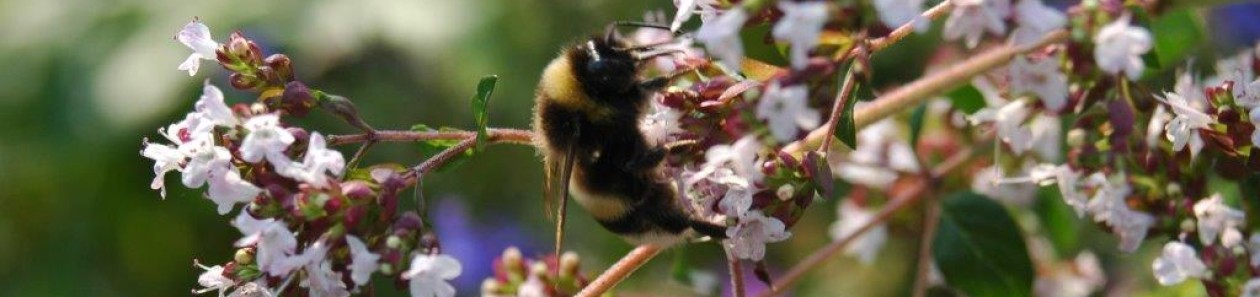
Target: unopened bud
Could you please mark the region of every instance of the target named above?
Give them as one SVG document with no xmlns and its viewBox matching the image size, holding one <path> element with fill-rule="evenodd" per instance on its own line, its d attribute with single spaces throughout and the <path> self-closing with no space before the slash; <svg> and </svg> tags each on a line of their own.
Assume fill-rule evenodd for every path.
<svg viewBox="0 0 1260 297">
<path fill-rule="evenodd" d="M 393 269 L 394 271 L 392 264 L 388 263 L 381 263 L 379 267 L 379 271 L 383 274 L 388 275 L 393 274 Z"/>
<path fill-rule="evenodd" d="M 264 59 L 264 63 L 270 68 L 276 72 L 276 73 L 282 81 L 287 82 L 291 81 L 294 79 L 292 67 L 290 58 L 283 54 L 273 54 Z"/>
<path fill-rule="evenodd" d="M 234 261 L 239 264 L 243 265 L 247 265 L 252 263 L 254 256 L 254 252 L 253 248 L 242 248 L 237 250 L 234 256 Z"/>
<path fill-rule="evenodd" d="M 397 236 L 393 235 L 390 236 L 386 238 L 386 247 L 390 249 L 397 249 L 401 247 L 402 243 L 402 239 Z"/>
<path fill-rule="evenodd" d="M 498 296 L 501 292 L 502 287 L 495 278 L 489 278 L 482 281 L 481 287 L 481 296 Z"/>
<path fill-rule="evenodd" d="M 542 277 L 548 276 L 549 269 L 545 262 L 541 261 L 538 261 L 531 264 L 529 268 L 531 275 Z"/>
<path fill-rule="evenodd" d="M 299 81 L 293 81 L 286 84 L 281 101 L 281 109 L 294 116 L 299 117 L 303 117 L 316 105 L 315 100 L 308 87 Z"/>
<path fill-rule="evenodd" d="M 576 275 L 579 268 L 580 260 L 579 256 L 574 252 L 569 251 L 563 254 L 560 259 L 559 276 L 562 278 L 568 278 L 572 277 Z"/>
<path fill-rule="evenodd" d="M 785 184 L 776 189 L 776 193 L 779 199 L 783 201 L 786 201 L 792 198 L 795 194 L 795 187 L 790 184 Z"/>
<path fill-rule="evenodd" d="M 509 269 L 509 270 L 513 270 L 520 266 L 523 257 L 521 251 L 513 246 L 508 248 L 503 252 L 502 256 L 503 265 Z"/>
<path fill-rule="evenodd" d="M 342 194 L 348 198 L 355 201 L 369 199 L 374 196 L 373 190 L 371 188 L 365 181 L 355 180 L 342 183 L 341 186 Z"/>
<path fill-rule="evenodd" d="M 1077 128 L 1069 131 L 1066 138 L 1066 142 L 1070 148 L 1080 147 L 1084 145 L 1086 141 L 1086 133 L 1083 129 Z"/>
<path fill-rule="evenodd" d="M 229 77 L 229 81 L 231 86 L 236 89 L 241 90 L 253 90 L 259 86 L 263 83 L 255 77 L 247 76 L 243 75 L 240 73 L 232 73 Z"/>
</svg>

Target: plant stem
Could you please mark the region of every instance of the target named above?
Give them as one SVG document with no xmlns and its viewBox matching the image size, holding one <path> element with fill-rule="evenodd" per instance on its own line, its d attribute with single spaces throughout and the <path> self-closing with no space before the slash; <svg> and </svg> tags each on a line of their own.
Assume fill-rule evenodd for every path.
<svg viewBox="0 0 1260 297">
<path fill-rule="evenodd" d="M 581 297 L 593 297 L 602 295 L 643 265 L 649 260 L 660 253 L 661 248 L 650 244 L 645 244 L 637 247 L 600 275 L 586 287 L 579 292 L 574 296 Z"/>
<path fill-rule="evenodd" d="M 846 105 L 848 100 L 854 100 L 851 95 L 855 84 L 853 66 L 850 67 L 845 76 L 841 90 L 837 95 L 828 121 L 825 127 L 828 135 L 834 135 L 836 127 L 838 126 L 842 110 Z M 834 137 L 826 137 L 823 142 L 819 151 L 824 155 L 828 152 L 832 142 L 834 142 Z"/>
<path fill-rule="evenodd" d="M 409 142 L 444 139 L 465 139 L 476 136 L 476 132 L 466 131 L 430 131 L 426 132 L 414 131 L 386 130 L 378 130 L 373 137 L 367 134 L 333 135 L 327 137 L 329 145 L 340 145 L 373 141 L 388 142 Z M 488 132 L 490 141 L 496 143 L 504 143 L 532 145 L 533 132 L 527 130 L 496 128 L 490 128 Z"/>
<path fill-rule="evenodd" d="M 886 36 L 873 40 L 869 44 L 869 51 L 873 53 L 884 49 L 898 42 L 912 33 L 915 29 L 915 23 L 918 19 L 897 28 Z M 950 0 L 946 0 L 920 14 L 928 21 L 935 19 L 951 9 L 952 5 Z"/>
<path fill-rule="evenodd" d="M 1033 51 L 1047 45 L 1068 40 L 1069 34 L 1066 30 L 1055 30 L 1043 36 L 1038 41 L 1026 44 L 1002 46 L 977 55 L 961 63 L 912 82 L 902 87 L 887 93 L 863 108 L 854 111 L 855 128 L 859 129 L 918 104 L 931 97 L 967 83 L 975 76 L 1004 65 L 1017 55 Z M 828 127 L 821 127 L 810 132 L 805 139 L 789 144 L 783 150 L 787 152 L 799 153 L 819 148 L 823 140 L 832 136 Z"/>
<path fill-rule="evenodd" d="M 743 272 L 740 259 L 733 254 L 730 248 L 726 244 L 722 244 L 727 255 L 729 275 L 731 279 L 733 297 L 742 297 L 746 296 Z"/>
<path fill-rule="evenodd" d="M 924 228 L 918 252 L 917 267 L 913 297 L 925 297 L 928 287 L 928 276 L 931 270 L 932 255 L 931 251 L 938 225 L 938 221 L 940 214 L 940 206 L 936 203 L 932 203 L 925 209 L 924 222 Z"/>
<path fill-rule="evenodd" d="M 838 253 L 847 245 L 880 223 L 884 222 L 896 212 L 922 200 L 929 183 L 926 179 L 918 179 L 915 183 L 911 184 L 908 189 L 901 190 L 894 194 L 890 203 L 883 208 L 869 221 L 847 236 L 834 241 L 812 253 L 782 276 L 778 278 L 771 288 L 758 296 L 762 297 L 775 296 L 782 293 L 796 283 L 810 270 L 819 266 L 827 259 Z M 971 148 L 961 151 L 932 169 L 932 176 L 939 176 L 958 168 L 977 154 Z"/>
</svg>

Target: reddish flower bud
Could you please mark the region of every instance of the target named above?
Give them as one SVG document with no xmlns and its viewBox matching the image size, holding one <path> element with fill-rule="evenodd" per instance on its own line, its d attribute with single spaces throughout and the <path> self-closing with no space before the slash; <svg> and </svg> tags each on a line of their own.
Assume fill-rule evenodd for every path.
<svg viewBox="0 0 1260 297">
<path fill-rule="evenodd" d="M 249 76 L 244 75 L 240 73 L 233 73 L 229 75 L 229 79 L 230 85 L 234 88 L 239 90 L 250 91 L 255 89 L 263 84 L 263 82 L 255 77 Z"/>
<path fill-rule="evenodd" d="M 295 79 L 290 58 L 283 54 L 273 54 L 264 59 L 265 65 L 275 71 L 283 82 L 288 82 Z"/>
<path fill-rule="evenodd" d="M 304 117 L 317 104 L 308 87 L 299 81 L 293 81 L 286 84 L 280 104 L 280 108 L 289 114 L 298 117 Z"/>
</svg>

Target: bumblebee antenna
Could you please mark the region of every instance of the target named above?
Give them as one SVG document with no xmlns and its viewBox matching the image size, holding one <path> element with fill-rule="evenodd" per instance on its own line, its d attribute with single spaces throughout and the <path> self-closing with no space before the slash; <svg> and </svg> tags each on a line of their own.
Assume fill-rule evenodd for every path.
<svg viewBox="0 0 1260 297">
<path fill-rule="evenodd" d="M 630 27 L 649 28 L 653 28 L 665 30 L 669 31 L 671 29 L 669 26 L 658 24 L 644 22 L 634 21 L 618 21 L 613 23 L 613 27 Z"/>
</svg>

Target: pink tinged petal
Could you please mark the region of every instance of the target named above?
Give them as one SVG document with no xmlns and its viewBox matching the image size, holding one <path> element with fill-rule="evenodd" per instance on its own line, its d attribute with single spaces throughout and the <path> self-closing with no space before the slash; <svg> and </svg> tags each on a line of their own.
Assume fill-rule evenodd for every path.
<svg viewBox="0 0 1260 297">
<path fill-rule="evenodd" d="M 1166 244 L 1160 257 L 1155 260 L 1152 265 L 1152 270 L 1158 282 L 1162 285 L 1167 286 L 1177 284 L 1182 282 L 1188 278 L 1201 278 L 1207 274 L 1207 269 L 1203 262 L 1198 258 L 1195 250 L 1189 245 L 1179 242 L 1174 241 Z"/>
<path fill-rule="evenodd" d="M 194 20 L 183 27 L 176 35 L 176 39 L 183 44 L 191 49 L 202 58 L 208 59 L 212 59 L 216 56 L 215 52 L 219 45 L 218 43 L 211 39 L 209 28 L 198 20 Z"/>
<path fill-rule="evenodd" d="M 347 245 L 349 246 L 352 260 L 350 266 L 351 274 L 351 278 L 356 285 L 364 285 L 370 280 L 371 274 L 375 272 L 379 266 L 378 260 L 380 256 L 369 251 L 365 243 L 357 237 L 350 235 L 346 236 Z"/>
<path fill-rule="evenodd" d="M 218 88 L 211 84 L 207 81 L 203 87 L 203 93 L 195 105 L 195 109 L 203 114 L 217 126 L 231 127 L 239 124 L 239 120 L 230 108 L 226 105 L 223 92 Z"/>
<path fill-rule="evenodd" d="M 177 70 L 182 70 L 187 71 L 189 76 L 194 76 L 198 72 L 200 65 L 201 56 L 197 53 L 193 53 L 186 58 L 177 68 Z"/>
<path fill-rule="evenodd" d="M 227 214 L 238 203 L 247 203 L 253 201 L 254 198 L 261 193 L 261 189 L 255 186 L 251 183 L 243 180 L 235 167 L 230 167 L 230 169 L 222 170 L 221 168 L 219 172 L 211 172 L 211 178 L 209 181 L 208 198 L 213 201 L 218 205 L 218 211 L 220 215 Z"/>
<path fill-rule="evenodd" d="M 787 41 L 791 47 L 790 59 L 793 69 L 801 69 L 805 67 L 808 61 L 808 53 L 817 43 L 822 27 L 828 19 L 827 2 L 802 2 L 780 1 L 778 5 L 779 9 L 784 12 L 784 16 L 776 23 L 772 31 L 772 35 L 779 40 Z"/>
<path fill-rule="evenodd" d="M 744 53 L 739 32 L 749 17 L 747 12 L 742 9 L 736 8 L 727 11 L 712 21 L 707 22 L 696 31 L 696 39 L 704 43 L 706 48 L 712 55 L 720 58 L 722 64 L 729 69 L 739 69 Z"/>
</svg>

